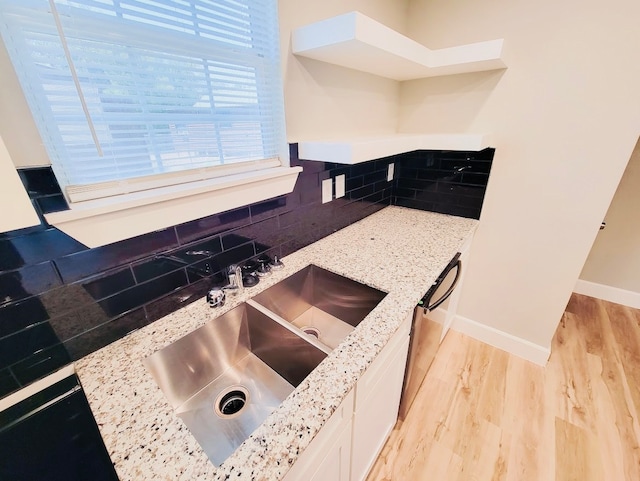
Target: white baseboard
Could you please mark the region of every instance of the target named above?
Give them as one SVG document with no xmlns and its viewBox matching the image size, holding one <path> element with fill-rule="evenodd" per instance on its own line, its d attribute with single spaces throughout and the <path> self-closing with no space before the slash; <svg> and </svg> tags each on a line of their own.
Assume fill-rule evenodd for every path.
<svg viewBox="0 0 640 481">
<path fill-rule="evenodd" d="M 475 339 L 542 366 L 545 366 L 550 355 L 550 347 L 544 347 L 496 329 L 461 316 L 456 316 L 453 323 L 452 328 L 453 329 Z"/>
<path fill-rule="evenodd" d="M 593 297 L 615 303 L 638 309 L 640 309 L 640 293 L 626 290 L 610 286 L 579 279 L 576 283 L 574 290 L 576 293 Z"/>
</svg>

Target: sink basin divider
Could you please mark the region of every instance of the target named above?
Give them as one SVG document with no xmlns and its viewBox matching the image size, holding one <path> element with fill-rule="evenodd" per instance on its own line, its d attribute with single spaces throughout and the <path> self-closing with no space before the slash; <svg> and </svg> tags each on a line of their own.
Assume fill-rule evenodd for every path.
<svg viewBox="0 0 640 481">
<path fill-rule="evenodd" d="M 323 352 L 328 355 L 332 353 L 332 349 L 317 340 L 311 336 L 306 335 L 306 333 L 292 324 L 265 307 L 251 299 L 247 299 L 246 303 L 263 314 L 284 327 L 295 334 L 301 337 L 306 341 Z"/>
</svg>

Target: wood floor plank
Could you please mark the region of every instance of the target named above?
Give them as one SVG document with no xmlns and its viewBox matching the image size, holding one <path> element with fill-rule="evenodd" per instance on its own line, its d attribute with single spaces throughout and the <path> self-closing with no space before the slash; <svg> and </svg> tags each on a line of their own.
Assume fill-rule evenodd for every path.
<svg viewBox="0 0 640 481">
<path fill-rule="evenodd" d="M 555 450 L 556 481 L 601 481 L 605 479 L 605 473 L 597 442 L 589 431 L 556 417 L 555 428 L 555 437 L 556 441 Z"/>
<path fill-rule="evenodd" d="M 511 440 L 512 435 L 508 432 L 502 429 L 498 453 L 494 465 L 493 473 L 490 478 L 485 478 L 494 481 L 507 481 L 508 477 L 508 463 L 510 454 Z"/>
<path fill-rule="evenodd" d="M 553 443 L 547 440 L 553 439 L 553 421 L 552 410 L 548 405 L 544 377 L 544 368 L 512 356 L 509 360 L 509 367 L 507 373 L 505 399 L 505 413 L 501 427 L 512 434 L 510 452 L 507 468 L 508 473 L 507 481 L 545 481 L 553 478 L 554 459 L 552 451 Z"/>
<path fill-rule="evenodd" d="M 606 460 L 607 465 L 606 470 L 608 479 L 617 480 L 621 480 L 640 479 L 631 477 L 625 474 L 625 465 L 623 452 L 625 445 L 617 429 L 612 429 L 616 424 L 616 410 L 608 389 L 602 377 L 603 368 L 602 365 L 602 359 L 598 356 L 588 354 L 587 359 L 589 370 L 593 379 L 594 398 L 598 400 L 594 422 L 599 449 L 602 460 Z"/>
<path fill-rule="evenodd" d="M 506 359 L 489 346 L 476 341 L 469 344 L 465 358 L 458 370 L 457 389 L 446 420 L 446 429 L 441 431 L 437 439 L 455 452 L 462 460 L 459 481 L 470 481 L 480 479 L 490 479 L 499 460 L 502 431 L 493 421 L 500 418 L 503 406 L 504 394 L 504 373 L 506 369 Z M 463 427 L 462 433 L 457 427 Z"/>
<path fill-rule="evenodd" d="M 585 343 L 587 352 L 596 355 L 602 355 L 605 347 L 605 333 L 603 330 L 604 325 L 602 317 L 603 313 L 601 306 L 596 299 L 578 294 L 573 294 L 572 300 L 576 307 L 574 308 L 576 312 L 575 319 L 579 319 L 579 327 L 581 332 L 581 336 Z"/>
<path fill-rule="evenodd" d="M 476 435 L 471 438 L 467 438 L 467 442 L 463 445 L 465 449 L 460 449 L 457 453 L 461 458 L 461 470 L 460 475 L 457 479 L 460 481 L 474 481 L 487 479 L 492 479 L 495 472 L 496 466 L 501 464 L 500 460 L 501 448 L 502 430 L 497 426 L 485 420 L 480 420 L 477 422 Z"/>
<path fill-rule="evenodd" d="M 487 350 L 489 355 L 489 364 L 486 375 L 483 380 L 482 388 L 478 391 L 478 416 L 488 421 L 497 425 L 501 425 L 504 408 L 506 385 L 506 375 L 508 367 L 509 358 L 509 354 L 504 351 L 487 346 Z"/>
<path fill-rule="evenodd" d="M 624 469 L 625 479 L 640 479 L 640 425 L 634 400 L 635 385 L 626 374 L 636 369 L 633 357 L 629 360 L 626 352 L 640 352 L 640 345 L 633 346 L 634 342 L 632 337 L 634 332 L 635 324 L 619 325 L 625 321 L 616 317 L 616 313 L 621 312 L 612 304 L 601 300 L 589 298 L 591 302 L 597 306 L 597 321 L 600 327 L 602 343 L 600 355 L 602 366 L 601 378 L 607 390 L 598 399 L 609 399 L 615 411 L 615 420 L 614 425 L 623 446 L 621 453 Z M 616 336 L 615 331 L 621 326 L 623 331 Z M 623 344 L 619 343 L 620 338 L 624 338 Z M 606 426 L 601 426 L 603 432 Z"/>
<path fill-rule="evenodd" d="M 391 478 L 390 481 L 398 479 L 414 479 L 418 481 L 431 481 L 439 479 L 457 480 L 462 472 L 462 461 L 461 457 L 439 443 L 433 443 L 429 450 L 427 459 L 424 468 L 417 470 L 415 477 L 408 477 L 404 478 L 398 477 Z"/>
<path fill-rule="evenodd" d="M 640 481 L 640 311 L 575 294 L 571 298 L 552 344 L 552 354 L 546 367 L 540 367 L 452 331 L 447 336 L 440 348 L 405 422 L 397 425 L 368 477 L 368 481 L 540 481 L 596 480 Z"/>
<path fill-rule="evenodd" d="M 586 342 L 582 333 L 580 319 L 574 314 L 565 312 L 565 326 L 558 328 L 552 347 L 552 353 L 546 367 L 546 380 L 549 390 L 555 393 L 551 399 L 555 407 L 555 415 L 578 426 L 594 430 L 595 415 L 591 372 L 589 372 L 587 358 L 588 354 Z"/>
<path fill-rule="evenodd" d="M 620 354 L 623 358 L 621 363 L 635 408 L 636 416 L 640 413 L 640 313 L 628 307 L 617 304 L 608 303 L 604 306 L 608 316 L 613 334 L 619 347 Z"/>
<path fill-rule="evenodd" d="M 444 421 L 444 429 L 439 430 L 436 440 L 443 443 L 458 454 L 464 453 L 470 441 L 478 436 L 480 427 L 477 409 L 479 396 L 488 375 L 487 369 L 490 363 L 488 354 L 489 350 L 481 343 L 475 342 L 469 344 L 461 364 L 457 370 L 455 393 Z M 462 427 L 463 431 L 461 433 L 458 427 Z"/>
</svg>

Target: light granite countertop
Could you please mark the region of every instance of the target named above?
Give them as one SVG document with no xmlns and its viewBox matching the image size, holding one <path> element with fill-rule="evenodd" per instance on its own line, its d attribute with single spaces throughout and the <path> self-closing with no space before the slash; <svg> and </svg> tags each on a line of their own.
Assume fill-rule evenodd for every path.
<svg viewBox="0 0 640 481">
<path fill-rule="evenodd" d="M 76 367 L 107 448 L 121 480 L 280 480 L 328 419 L 400 325 L 411 313 L 424 293 L 478 225 L 475 220 L 397 207 L 388 207 L 284 258 L 285 268 L 262 280 L 257 286 L 229 299 L 223 308 L 212 310 L 203 298 L 79 360 Z M 213 465 L 173 410 L 142 363 L 143 359 L 228 310 L 311 263 L 387 292 L 387 296 L 331 354 L 324 360 L 218 469 Z"/>
</svg>

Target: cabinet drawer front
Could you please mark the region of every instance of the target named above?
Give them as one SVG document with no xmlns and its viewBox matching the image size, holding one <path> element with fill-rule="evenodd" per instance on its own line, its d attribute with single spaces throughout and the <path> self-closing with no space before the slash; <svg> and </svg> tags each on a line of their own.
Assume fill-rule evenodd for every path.
<svg viewBox="0 0 640 481">
<path fill-rule="evenodd" d="M 356 389 L 355 410 L 357 413 L 363 406 L 363 404 L 370 395 L 382 373 L 385 371 L 389 362 L 398 351 L 403 347 L 409 336 L 412 318 L 412 313 L 401 325 L 377 357 L 368 368 L 358 381 Z M 406 351 L 404 361 L 406 364 Z"/>
</svg>

